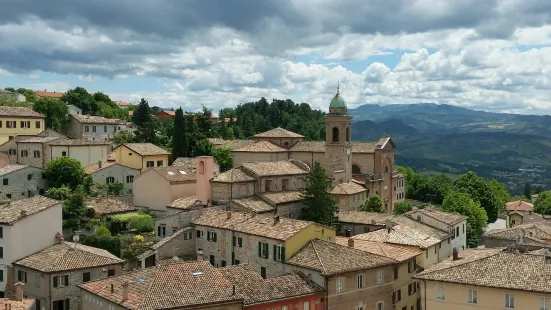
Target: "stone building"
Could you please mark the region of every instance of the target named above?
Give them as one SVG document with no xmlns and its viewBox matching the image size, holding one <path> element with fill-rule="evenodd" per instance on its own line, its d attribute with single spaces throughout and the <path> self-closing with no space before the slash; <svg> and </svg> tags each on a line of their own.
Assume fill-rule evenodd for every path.
<svg viewBox="0 0 551 310">
<path fill-rule="evenodd" d="M 89 199 L 86 203 L 86 207 L 94 210 L 95 217 L 101 219 L 104 223 L 108 221 L 111 216 L 120 214 L 136 212 L 139 210 L 132 205 L 113 198 L 107 197 L 100 197 L 102 198 Z"/>
<path fill-rule="evenodd" d="M 414 210 L 407 213 L 404 215 L 412 219 L 438 229 L 450 232 L 451 236 L 451 249 L 463 250 L 467 248 L 467 241 L 466 226 L 467 216 L 443 212 L 435 210 L 433 207 L 429 207 L 429 208 Z"/>
<path fill-rule="evenodd" d="M 39 168 L 33 167 L 26 165 L 8 165 L 0 169 L 0 179 L 2 179 L 2 183 L 0 183 L 0 198 L 7 200 L 18 200 L 34 196 L 35 195 L 43 195 L 48 188 L 47 181 L 43 176 L 43 170 Z"/>
<path fill-rule="evenodd" d="M 52 310 L 73 310 L 81 309 L 78 285 L 88 282 L 121 274 L 124 261 L 104 250 L 69 242 L 63 241 L 62 237 L 58 236 L 57 243 L 40 251 L 18 260 L 13 263 L 13 276 L 16 281 L 33 284 L 24 286 L 24 294 L 30 298 L 35 298 L 37 309 Z"/>
<path fill-rule="evenodd" d="M 335 185 L 345 183 L 349 187 L 355 187 L 359 184 L 365 188 L 367 196 L 375 194 L 381 197 L 384 207 L 391 214 L 395 202 L 405 200 L 405 176 L 395 171 L 394 154 L 397 146 L 385 133 L 378 142 L 357 142 L 351 141 L 352 117 L 347 114 L 347 105 L 338 90 L 330 103 L 329 112 L 325 117 L 326 133 L 325 141 L 304 141 L 304 136 L 289 131 L 281 128 L 277 128 L 253 136 L 251 140 L 241 140 L 227 141 L 216 139 L 210 139 L 217 147 L 227 146 L 231 148 L 233 161 L 235 167 L 246 163 L 264 161 L 280 161 L 288 159 L 300 160 L 310 167 L 317 162 L 322 166 L 333 180 Z M 348 203 L 343 208 L 357 207 L 357 203 Z M 354 179 L 356 184 L 349 184 Z"/>
<path fill-rule="evenodd" d="M 117 163 L 113 161 L 109 161 L 103 162 L 98 161 L 98 163 L 93 164 L 85 168 L 84 169 L 85 173 L 92 176 L 93 180 L 97 183 L 102 185 L 111 184 L 117 182 L 123 185 L 123 194 L 132 194 L 133 186 L 134 179 L 140 174 L 140 170 L 122 165 Z"/>
<path fill-rule="evenodd" d="M 483 237 L 485 248 L 498 248 L 514 246 L 524 250 L 535 250 L 551 246 L 551 225 L 546 222 L 536 222 L 534 223 L 516 225 L 512 228 L 494 229 L 486 232 Z"/>
<path fill-rule="evenodd" d="M 67 137 L 74 139 L 97 140 L 107 140 L 112 138 L 117 132 L 124 131 L 129 131 L 133 132 L 135 129 L 133 124 L 124 120 L 118 119 L 112 119 L 99 116 L 95 116 L 78 114 L 71 114 L 70 120 L 66 132 Z"/>
</svg>

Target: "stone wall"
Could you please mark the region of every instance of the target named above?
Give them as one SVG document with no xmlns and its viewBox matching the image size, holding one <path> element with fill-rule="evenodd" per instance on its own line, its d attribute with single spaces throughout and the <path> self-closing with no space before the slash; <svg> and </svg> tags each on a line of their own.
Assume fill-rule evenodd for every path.
<svg viewBox="0 0 551 310">
<path fill-rule="evenodd" d="M 303 189 L 305 186 L 305 179 L 307 174 L 296 176 L 284 176 L 264 177 L 260 178 L 260 188 L 256 187 L 255 190 L 255 194 L 260 195 L 269 192 L 294 191 Z M 287 187 L 283 188 L 284 179 L 285 181 L 286 179 Z M 269 182 L 269 184 L 266 183 Z"/>
<path fill-rule="evenodd" d="M 133 186 L 133 182 L 127 182 L 127 176 L 131 176 L 136 177 L 140 174 L 140 170 L 127 167 L 120 165 L 116 164 L 102 169 L 91 174 L 94 181 L 100 184 L 106 184 L 107 177 L 114 177 L 115 181 L 121 183 L 124 187 L 124 191 L 128 193 L 132 192 Z"/>
<path fill-rule="evenodd" d="M 240 167 L 243 163 L 258 162 L 268 162 L 288 160 L 289 156 L 287 151 L 278 153 L 248 152 L 232 152 L 232 159 L 234 167 Z"/>
<path fill-rule="evenodd" d="M 30 190 L 32 195 L 44 194 L 48 188 L 47 182 L 48 181 L 42 178 L 43 171 L 41 169 L 33 167 L 28 167 L 0 177 L 0 198 L 3 199 L 14 200 L 12 201 L 23 199 L 29 197 L 29 192 Z M 7 179 L 8 185 L 3 185 L 4 179 Z M 7 197 L 11 194 L 11 198 Z M 31 179 L 29 181 L 29 174 Z"/>
<path fill-rule="evenodd" d="M 212 182 L 212 197 L 213 201 L 228 201 L 232 199 L 236 199 L 240 198 L 253 196 L 255 193 L 255 182 L 247 182 L 237 183 L 229 184 L 231 183 Z"/>
<path fill-rule="evenodd" d="M 30 143 L 20 142 L 16 144 L 18 148 L 17 152 L 18 160 L 17 159 L 18 164 L 29 165 L 35 167 L 44 168 L 44 157 L 45 155 L 43 151 L 43 143 Z M 22 151 L 27 151 L 27 156 L 22 156 Z M 34 151 L 38 152 L 38 157 L 34 157 Z"/>
<path fill-rule="evenodd" d="M 196 254 L 195 247 L 195 242 L 196 236 L 194 235 L 195 231 L 192 227 L 188 227 L 185 231 L 164 244 L 160 247 L 155 250 L 157 255 L 157 260 L 165 259 L 169 259 L 175 256 L 181 257 L 182 256 L 187 256 Z M 191 233 L 191 238 L 186 240 L 186 232 Z"/>
</svg>

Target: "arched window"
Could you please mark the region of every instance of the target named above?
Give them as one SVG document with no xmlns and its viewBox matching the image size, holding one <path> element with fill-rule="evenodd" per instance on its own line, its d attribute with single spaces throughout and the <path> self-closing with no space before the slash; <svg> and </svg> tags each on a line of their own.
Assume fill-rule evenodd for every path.
<svg viewBox="0 0 551 310">
<path fill-rule="evenodd" d="M 352 173 L 355 174 L 361 174 L 361 170 L 359 166 L 357 165 L 352 165 Z"/>
<path fill-rule="evenodd" d="M 388 166 L 385 166 L 384 171 L 385 174 L 387 174 L 389 169 L 388 170 Z"/>
<path fill-rule="evenodd" d="M 334 143 L 338 143 L 339 141 L 339 129 L 336 127 L 335 126 L 332 130 L 332 142 Z"/>
<path fill-rule="evenodd" d="M 204 174 L 204 163 L 205 162 L 201 161 L 199 163 L 199 174 Z"/>
<path fill-rule="evenodd" d="M 349 142 L 350 142 L 350 129 L 348 126 L 346 129 L 346 141 Z"/>
</svg>

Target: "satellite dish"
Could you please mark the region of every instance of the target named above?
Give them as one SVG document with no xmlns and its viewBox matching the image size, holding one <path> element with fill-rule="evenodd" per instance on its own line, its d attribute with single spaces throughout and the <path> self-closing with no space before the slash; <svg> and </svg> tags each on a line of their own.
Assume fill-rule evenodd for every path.
<svg viewBox="0 0 551 310">
<path fill-rule="evenodd" d="M 78 242 L 79 240 L 79 236 L 78 235 L 74 235 L 72 239 L 74 242 Z"/>
</svg>

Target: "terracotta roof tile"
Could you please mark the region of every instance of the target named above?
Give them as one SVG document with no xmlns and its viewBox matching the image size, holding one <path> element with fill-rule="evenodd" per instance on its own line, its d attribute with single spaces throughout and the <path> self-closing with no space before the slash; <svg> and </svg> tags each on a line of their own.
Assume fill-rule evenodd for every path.
<svg viewBox="0 0 551 310">
<path fill-rule="evenodd" d="M 300 231 L 316 223 L 281 217 L 278 222 L 275 217 L 260 215 L 255 215 L 238 212 L 229 212 L 210 209 L 206 209 L 201 216 L 193 221 L 194 225 L 213 227 L 223 229 L 231 229 L 235 231 L 253 235 L 261 236 L 277 240 L 286 240 Z M 228 214 L 230 217 L 228 220 Z"/>
<path fill-rule="evenodd" d="M 248 197 L 236 199 L 233 199 L 232 202 L 233 203 L 252 212 L 257 213 L 273 212 L 274 208 L 269 204 L 255 196 L 251 196 L 253 197 Z"/>
<path fill-rule="evenodd" d="M 483 253 L 485 251 L 471 249 L 459 253 L 460 259 L 455 261 L 451 260 L 447 260 L 427 269 L 416 276 L 419 279 L 447 282 L 462 284 L 506 289 L 511 290 L 518 290 L 545 293 L 551 293 L 551 288 L 548 281 L 551 277 L 551 264 L 545 264 L 538 255 L 526 254 L 519 254 L 499 251 Z M 478 254 L 483 254 L 463 261 L 461 256 L 472 251 L 478 252 Z"/>
<path fill-rule="evenodd" d="M 0 298 L 0 308 L 2 309 L 6 309 L 6 306 L 9 305 L 9 309 L 12 310 L 32 310 L 34 309 L 35 299 L 24 299 L 21 301 L 17 301 L 12 299 L 6 298 Z"/>
<path fill-rule="evenodd" d="M 247 145 L 253 144 L 255 141 L 251 140 L 242 140 L 238 139 L 230 140 L 226 140 L 218 138 L 208 138 L 208 140 L 216 146 L 219 147 L 228 147 L 232 150 L 238 149 L 243 147 Z"/>
<path fill-rule="evenodd" d="M 16 143 L 44 143 L 52 141 L 59 139 L 68 139 L 65 137 L 47 136 L 45 137 L 37 136 L 26 139 L 23 139 Z"/>
<path fill-rule="evenodd" d="M 509 211 L 521 211 L 532 212 L 533 210 L 533 204 L 531 203 L 520 200 L 516 200 L 518 201 L 513 201 L 505 203 L 505 208 Z"/>
<path fill-rule="evenodd" d="M 39 91 L 34 91 L 35 94 L 40 97 L 53 98 L 57 99 L 61 98 L 64 94 L 65 93 L 57 92 Z"/>
<path fill-rule="evenodd" d="M 88 268 L 118 264 L 123 264 L 123 260 L 102 249 L 101 249 L 65 241 L 49 247 L 45 249 L 18 260 L 14 262 L 14 264 L 37 270 L 46 273 Z"/>
<path fill-rule="evenodd" d="M 101 168 L 99 163 L 98 163 L 88 166 L 85 168 L 84 169 L 85 173 L 90 174 L 101 170 L 114 165 L 117 163 L 115 162 L 110 161 L 106 162 L 101 162 Z"/>
<path fill-rule="evenodd" d="M 205 261 L 201 262 L 177 262 L 130 272 L 106 279 L 81 284 L 80 287 L 87 291 L 102 297 L 129 309 L 138 310 L 151 310 L 156 309 L 179 308 L 224 302 L 234 301 L 238 303 L 242 302 L 242 297 L 233 294 L 233 287 L 220 271 Z M 123 283 L 129 283 L 128 300 L 122 301 L 122 287 Z M 113 284 L 114 292 L 110 291 Z"/>
<path fill-rule="evenodd" d="M 278 204 L 282 204 L 300 201 L 302 201 L 304 198 L 301 192 L 299 191 L 284 191 L 280 192 L 271 192 L 265 193 L 262 195 L 262 199 L 263 199 L 270 202 L 270 203 L 278 205 Z"/>
<path fill-rule="evenodd" d="M 104 118 L 106 117 L 88 115 L 76 114 L 72 114 L 71 117 L 72 117 L 79 122 L 85 124 L 108 124 L 115 125 L 124 124 L 128 123 L 124 120 L 118 119 Z"/>
<path fill-rule="evenodd" d="M 43 118 L 45 117 L 41 114 L 32 110 L 31 108 L 22 107 L 0 106 L 0 116 L 7 116 L 20 117 L 39 118 Z"/>
<path fill-rule="evenodd" d="M 54 206 L 60 205 L 62 202 L 55 200 L 42 196 L 37 195 L 32 197 L 16 201 L 13 201 L 6 205 L 0 206 L 0 223 L 7 224 L 11 224 L 18 220 Z"/>
<path fill-rule="evenodd" d="M 119 200 L 107 197 L 100 198 L 94 199 L 87 201 L 86 205 L 92 209 L 99 214 L 104 215 L 121 213 L 125 213 L 137 211 L 137 208 L 130 204 L 125 203 Z"/>
<path fill-rule="evenodd" d="M 341 183 L 337 185 L 332 189 L 330 193 L 332 194 L 339 195 L 350 195 L 368 191 L 367 190 L 367 189 L 356 182 L 355 181 L 351 181 L 346 183 Z"/>
<path fill-rule="evenodd" d="M 234 183 L 232 182 L 248 182 L 255 181 L 256 179 L 244 172 L 241 167 L 237 168 L 234 168 L 220 174 L 213 179 L 213 182 Z"/>
<path fill-rule="evenodd" d="M 358 239 L 351 238 L 354 240 L 354 248 L 359 250 L 386 257 L 400 262 L 412 259 L 421 254 L 421 251 L 413 250 L 410 248 L 380 242 Z M 336 237 L 336 243 L 344 246 L 348 246 L 350 238 L 342 237 Z"/>
<path fill-rule="evenodd" d="M 182 168 L 173 166 L 166 167 L 158 167 L 150 168 L 146 171 L 137 177 L 145 175 L 150 171 L 155 171 L 170 182 L 179 182 L 192 181 L 196 180 L 196 176 L 195 172 L 186 171 Z"/>
<path fill-rule="evenodd" d="M 325 142 L 323 141 L 300 141 L 290 148 L 290 151 L 295 152 L 310 152 L 321 153 L 325 153 Z"/>
<path fill-rule="evenodd" d="M 182 197 L 175 200 L 168 207 L 177 209 L 186 210 L 192 209 L 196 206 L 196 202 L 198 201 L 196 196 L 190 196 L 188 197 Z"/>
<path fill-rule="evenodd" d="M 104 141 L 98 140 L 92 141 L 84 139 L 71 139 L 61 138 L 63 139 L 58 139 L 47 142 L 48 145 L 67 146 L 79 146 L 100 145 L 109 145 L 112 143 L 109 141 Z"/>
<path fill-rule="evenodd" d="M 279 153 L 288 152 L 288 150 L 268 141 L 258 141 L 260 142 L 253 143 L 234 150 L 232 151 L 235 152 L 248 152 L 269 153 Z"/>
<path fill-rule="evenodd" d="M 151 143 L 125 143 L 127 144 L 122 144 L 123 147 L 124 146 L 139 154 L 140 155 L 144 156 L 153 155 L 170 155 L 170 152 L 167 151 Z M 120 147 L 120 145 L 116 147 Z"/>
<path fill-rule="evenodd" d="M 356 211 L 340 211 L 338 215 L 340 222 L 349 223 L 353 223 L 371 225 L 385 225 L 386 222 L 394 218 L 396 216 L 390 214 L 370 212 Z"/>
<path fill-rule="evenodd" d="M 282 128 L 281 127 L 277 127 L 277 128 L 272 129 L 265 132 L 254 135 L 255 138 L 304 138 L 304 136 Z"/>
<path fill-rule="evenodd" d="M 122 107 L 126 107 L 130 106 L 130 103 L 121 101 L 114 101 L 117 106 Z"/>
<path fill-rule="evenodd" d="M 416 214 L 422 214 L 426 216 L 434 219 L 443 223 L 450 225 L 454 225 L 461 222 L 466 220 L 467 216 L 439 211 L 426 209 L 419 209 L 415 210 L 406 213 L 406 217 L 407 216 L 415 220 Z"/>
<path fill-rule="evenodd" d="M 517 242 L 521 233 L 523 234 L 523 244 L 530 245 L 545 246 L 551 243 L 551 225 L 544 223 L 529 223 L 515 226 L 511 228 L 497 229 L 493 229 L 489 231 L 484 234 L 484 238 L 491 238 L 495 239 L 508 240 L 512 243 Z"/>
<path fill-rule="evenodd" d="M 376 148 L 377 143 L 373 142 L 352 142 L 352 153 L 374 153 Z"/>
<path fill-rule="evenodd" d="M 241 166 L 244 170 L 253 174 L 261 177 L 266 176 L 273 176 L 296 175 L 304 175 L 308 174 L 308 171 L 303 169 L 291 161 L 276 161 L 274 162 L 259 162 L 245 163 Z"/>
<path fill-rule="evenodd" d="M 286 262 L 289 264 L 312 270 L 320 271 L 321 275 L 328 276 L 349 272 L 381 267 L 397 263 L 395 260 L 375 254 L 370 253 L 349 247 L 323 240 L 316 239 L 311 241 Z"/>
</svg>

